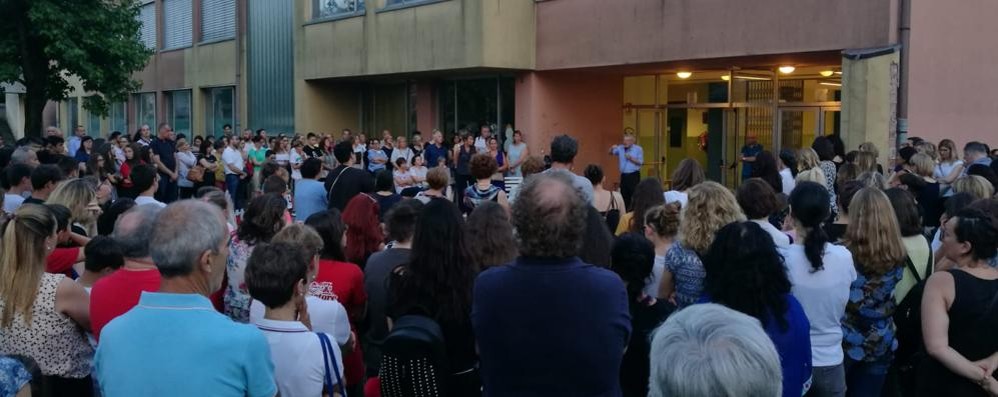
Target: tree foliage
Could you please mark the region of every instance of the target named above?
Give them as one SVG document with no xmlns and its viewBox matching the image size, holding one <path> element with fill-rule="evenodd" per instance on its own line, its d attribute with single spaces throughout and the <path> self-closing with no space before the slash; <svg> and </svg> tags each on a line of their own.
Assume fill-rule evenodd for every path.
<svg viewBox="0 0 998 397">
<path fill-rule="evenodd" d="M 25 86 L 26 135 L 40 135 L 42 128 L 42 114 L 46 102 L 64 100 L 72 90 L 67 76 L 77 76 L 88 95 L 83 102 L 84 109 L 97 114 L 107 115 L 110 103 L 126 100 L 129 93 L 139 88 L 141 83 L 132 78 L 133 73 L 144 68 L 152 52 L 140 42 L 139 3 L 133 0 L 0 0 L 0 15 L 4 15 L 5 22 L 0 25 L 0 81 L 19 82 Z"/>
</svg>

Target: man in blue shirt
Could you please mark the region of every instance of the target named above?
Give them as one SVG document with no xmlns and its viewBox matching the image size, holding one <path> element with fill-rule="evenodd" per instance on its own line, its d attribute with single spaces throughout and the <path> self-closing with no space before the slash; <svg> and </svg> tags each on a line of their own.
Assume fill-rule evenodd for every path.
<svg viewBox="0 0 998 397">
<path fill-rule="evenodd" d="M 159 292 L 143 292 L 136 307 L 113 320 L 102 329 L 100 343 L 94 358 L 95 372 L 103 397 L 131 396 L 192 396 L 273 397 L 277 392 L 269 347 L 263 334 L 256 327 L 236 323 L 214 309 L 208 296 L 221 287 L 228 254 L 229 234 L 225 218 L 219 209 L 201 201 L 185 200 L 170 205 L 161 211 L 155 222 L 150 240 L 151 257 L 162 277 Z"/>
<path fill-rule="evenodd" d="M 746 137 L 746 142 L 741 151 L 742 170 L 741 175 L 743 181 L 749 179 L 752 174 L 752 169 L 753 165 L 756 160 L 756 156 L 763 151 L 763 146 L 757 143 L 757 139 L 754 133 L 749 133 Z M 738 163 L 734 163 L 731 168 L 734 168 Z"/>
<path fill-rule="evenodd" d="M 520 258 L 510 264 L 489 269 L 480 274 L 474 285 L 471 320 L 479 351 L 481 380 L 489 396 L 621 396 L 619 374 L 624 352 L 631 334 L 631 323 L 625 285 L 613 271 L 582 262 L 577 256 L 584 239 L 588 205 L 572 185 L 568 175 L 559 172 L 537 174 L 526 180 L 512 209 L 512 221 L 518 233 Z"/>
<path fill-rule="evenodd" d="M 375 174 L 379 171 L 385 169 L 388 161 L 388 156 L 383 150 L 378 139 L 371 139 L 369 142 L 367 154 L 367 168 L 370 173 Z"/>
<path fill-rule="evenodd" d="M 644 164 L 643 150 L 640 146 L 635 144 L 635 138 L 633 134 L 629 133 L 625 133 L 622 145 L 615 145 L 611 147 L 610 154 L 618 157 L 618 161 L 620 173 L 620 190 L 626 207 L 629 212 L 630 208 L 631 198 L 635 189 L 641 178 L 640 173 L 640 167 Z"/>
<path fill-rule="evenodd" d="M 315 213 L 324 211 L 328 208 L 327 193 L 323 183 L 317 180 L 322 168 L 322 160 L 315 158 L 309 158 L 304 161 L 300 169 L 302 178 L 295 183 L 294 205 L 295 221 L 303 222 L 310 216 Z"/>
<path fill-rule="evenodd" d="M 435 130 L 432 135 L 432 140 L 430 144 L 425 146 L 424 151 L 424 157 L 426 161 L 426 165 L 428 168 L 432 168 L 442 164 L 446 165 L 449 153 L 449 151 L 445 145 L 444 147 L 444 138 L 442 132 Z"/>
<path fill-rule="evenodd" d="M 964 148 L 964 169 L 962 173 L 963 176 L 967 175 L 967 171 L 971 168 L 969 167 L 980 164 L 986 167 L 990 167 L 992 160 L 988 155 L 988 151 L 987 146 L 980 142 L 972 141 L 966 144 Z"/>
<path fill-rule="evenodd" d="M 86 131 L 82 125 L 77 125 L 74 130 L 73 136 L 70 137 L 67 143 L 67 155 L 75 158 L 76 154 L 80 148 L 82 144 L 82 138 L 86 135 Z"/>
</svg>

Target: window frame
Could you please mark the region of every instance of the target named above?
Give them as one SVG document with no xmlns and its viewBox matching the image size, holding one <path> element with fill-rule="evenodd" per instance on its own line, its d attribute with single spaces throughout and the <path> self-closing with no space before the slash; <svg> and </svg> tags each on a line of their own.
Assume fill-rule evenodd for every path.
<svg viewBox="0 0 998 397">
<path fill-rule="evenodd" d="M 217 37 L 209 39 L 205 39 L 205 11 L 210 0 L 201 0 L 198 2 L 201 9 L 201 16 L 199 29 L 198 42 L 199 45 L 209 44 L 227 41 L 235 39 L 238 32 L 238 22 L 237 18 L 238 0 L 232 0 L 232 12 L 231 16 L 232 22 L 232 31 L 228 36 L 222 37 Z"/>
<path fill-rule="evenodd" d="M 157 104 L 157 97 L 156 92 L 138 92 L 133 94 L 135 102 L 135 108 L 136 124 L 135 126 L 137 130 L 144 124 L 148 124 L 151 129 L 155 129 L 158 122 L 158 117 L 156 108 Z M 143 117 L 144 113 L 142 109 L 143 105 L 143 98 L 152 98 L 152 123 L 146 123 Z"/>
<path fill-rule="evenodd" d="M 161 0 L 163 5 L 162 8 L 162 15 L 158 16 L 161 19 L 163 36 L 161 52 L 165 52 L 183 49 L 192 47 L 194 42 L 194 23 L 193 19 L 194 9 L 194 0 Z M 190 12 L 186 20 L 189 24 L 185 38 L 186 42 L 175 45 L 168 45 L 167 41 L 170 36 L 168 18 L 169 14 L 166 9 L 169 2 L 186 2 Z M 184 29 L 178 29 L 179 32 Z"/>
<path fill-rule="evenodd" d="M 386 5 L 377 11 L 379 13 L 383 12 L 387 12 L 421 6 L 449 1 L 450 0 L 397 0 L 400 2 L 392 4 L 387 3 L 392 0 L 386 0 Z"/>
<path fill-rule="evenodd" d="M 166 121 L 173 129 L 176 134 L 183 134 L 190 138 L 194 132 L 193 127 L 193 94 L 191 89 L 181 89 L 179 90 L 164 91 L 164 98 L 166 106 L 166 113 L 165 115 Z M 176 99 L 178 95 L 186 95 L 186 116 L 187 120 L 186 125 L 186 129 L 178 129 Z"/>
<path fill-rule="evenodd" d="M 235 131 L 236 127 L 236 86 L 215 86 L 213 87 L 207 87 L 202 90 L 205 97 L 205 110 L 204 126 L 205 130 L 203 136 L 212 136 L 218 138 L 222 136 L 222 126 L 229 123 Z M 215 127 L 216 121 L 215 94 L 228 90 L 230 113 L 229 118 L 225 121 L 220 122 L 218 128 Z"/>
<path fill-rule="evenodd" d="M 311 17 L 309 21 L 304 24 L 306 25 L 353 18 L 366 15 L 367 11 L 367 1 L 374 1 L 372 0 L 356 0 L 359 2 L 359 6 L 355 11 L 324 16 L 320 16 L 320 8 L 319 3 L 324 0 L 310 0 L 312 8 Z"/>
<path fill-rule="evenodd" d="M 157 12 L 155 2 L 147 2 L 144 4 L 140 5 L 140 10 L 138 16 L 140 24 L 139 35 L 140 40 L 147 49 L 154 50 L 158 50 L 158 32 L 159 16 Z M 152 34 L 151 41 L 152 41 L 151 46 L 147 44 L 148 38 L 143 35 L 143 31 L 145 28 L 145 22 L 142 18 L 142 10 L 147 9 L 147 7 L 152 10 L 152 15 L 151 19 L 152 24 L 151 33 Z"/>
</svg>

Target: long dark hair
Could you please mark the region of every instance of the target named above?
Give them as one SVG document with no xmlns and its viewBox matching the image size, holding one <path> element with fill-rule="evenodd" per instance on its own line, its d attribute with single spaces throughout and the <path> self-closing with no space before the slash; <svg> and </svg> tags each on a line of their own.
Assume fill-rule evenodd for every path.
<svg viewBox="0 0 998 397">
<path fill-rule="evenodd" d="M 418 219 L 414 234 L 409 263 L 393 276 L 392 282 L 395 293 L 390 306 L 414 305 L 439 320 L 447 320 L 461 323 L 469 321 L 473 283 L 478 271 L 477 267 L 472 263 L 465 239 L 464 224 L 461 214 L 455 204 L 446 200 L 430 200 Z"/>
<path fill-rule="evenodd" d="M 631 210 L 633 214 L 629 228 L 629 232 L 639 233 L 643 233 L 645 213 L 651 208 L 660 205 L 665 204 L 664 195 L 661 181 L 657 178 L 651 176 L 640 181 L 635 188 L 631 201 Z"/>
<path fill-rule="evenodd" d="M 346 261 L 342 243 L 343 235 L 346 229 L 345 225 L 342 220 L 342 215 L 338 209 L 334 208 L 321 212 L 313 214 L 306 219 L 305 224 L 315 229 L 321 237 L 323 241 L 323 247 L 320 256 L 323 259 L 338 261 Z"/>
<path fill-rule="evenodd" d="M 238 228 L 237 235 L 239 239 L 248 244 L 253 245 L 263 242 L 268 242 L 284 225 L 284 213 L 287 203 L 281 195 L 270 193 L 253 198 L 247 207 Z"/>
<path fill-rule="evenodd" d="M 633 306 L 640 295 L 645 285 L 650 279 L 652 272 L 655 256 L 654 245 L 642 235 L 635 233 L 626 233 L 618 238 L 614 243 L 611 252 L 611 269 L 618 274 L 625 283 L 630 306 Z"/>
<path fill-rule="evenodd" d="M 774 319 L 782 330 L 787 330 L 788 324 L 784 316 L 789 307 L 785 295 L 791 291 L 791 285 L 786 272 L 782 256 L 778 253 L 772 237 L 757 224 L 749 221 L 731 223 L 720 229 L 705 256 L 703 261 L 706 274 L 704 289 L 713 302 L 719 303 L 758 319 L 764 326 Z"/>
<path fill-rule="evenodd" d="M 776 193 L 787 193 L 782 191 L 782 179 L 779 174 L 776 159 L 770 151 L 762 151 L 756 156 L 756 160 L 752 166 L 752 177 L 759 178 L 761 179 L 770 185 Z"/>
<path fill-rule="evenodd" d="M 508 263 L 516 257 L 518 252 L 513 230 L 508 213 L 503 207 L 494 202 L 486 201 L 478 205 L 467 218 L 467 225 L 468 244 L 472 260 L 476 266 L 483 269 Z"/>
<path fill-rule="evenodd" d="M 804 239 L 804 249 L 805 255 L 812 267 L 812 272 L 823 270 L 823 260 L 824 246 L 830 240 L 821 224 L 830 216 L 829 194 L 824 186 L 814 182 L 804 181 L 796 185 L 789 198 L 792 218 L 809 230 Z"/>
<path fill-rule="evenodd" d="M 608 268 L 611 264 L 611 259 L 610 252 L 614 239 L 614 235 L 608 228 L 605 221 L 602 216 L 596 208 L 589 205 L 587 208 L 586 229 L 578 256 L 583 262 L 601 267 Z"/>
</svg>

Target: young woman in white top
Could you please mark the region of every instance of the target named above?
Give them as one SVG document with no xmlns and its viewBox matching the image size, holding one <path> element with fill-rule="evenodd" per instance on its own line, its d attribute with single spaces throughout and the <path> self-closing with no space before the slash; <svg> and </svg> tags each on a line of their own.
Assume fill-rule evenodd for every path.
<svg viewBox="0 0 998 397">
<path fill-rule="evenodd" d="M 939 181 L 942 197 L 948 197 L 953 196 L 954 192 L 950 185 L 961 175 L 964 167 L 964 162 L 960 159 L 954 142 L 949 139 L 944 139 L 939 143 L 938 150 L 939 160 L 934 169 L 933 174 L 933 178 Z"/>
<path fill-rule="evenodd" d="M 766 182 L 759 178 L 750 178 L 741 185 L 736 192 L 736 199 L 745 214 L 752 222 L 756 223 L 771 236 L 777 248 L 787 249 L 790 244 L 790 237 L 774 226 L 769 221 L 769 217 L 781 210 L 783 206 L 773 188 Z"/>
<path fill-rule="evenodd" d="M 426 183 L 426 178 L 428 170 L 424 164 L 424 160 L 422 154 L 413 156 L 412 164 L 409 168 L 409 173 L 412 178 L 414 183 L 418 186 L 425 187 Z"/>
<path fill-rule="evenodd" d="M 295 139 L 292 144 L 288 155 L 289 157 L 289 161 L 292 171 L 292 179 L 295 181 L 302 179 L 300 168 L 304 162 L 305 156 L 303 152 L 304 143 L 299 139 Z"/>
<path fill-rule="evenodd" d="M 696 160 L 688 158 L 681 161 L 672 176 L 672 189 L 664 193 L 665 203 L 675 202 L 679 202 L 682 207 L 686 207 L 688 199 L 687 190 L 692 187 L 702 183 L 705 179 L 704 171 Z"/>
<path fill-rule="evenodd" d="M 791 213 L 797 236 L 791 246 L 781 250 L 792 286 L 791 292 L 801 304 L 809 320 L 813 368 L 811 393 L 822 396 L 845 396 L 845 386 L 844 357 L 842 343 L 843 336 L 841 323 L 850 295 L 851 284 L 857 277 L 851 253 L 846 247 L 830 244 L 820 224 L 830 216 L 829 195 L 823 183 L 805 181 L 798 183 L 789 198 Z"/>
<path fill-rule="evenodd" d="M 401 193 L 402 190 L 416 185 L 410 173 L 408 164 L 405 158 L 399 156 L 394 163 L 396 168 L 393 172 L 393 177 L 396 189 L 396 193 Z"/>
<path fill-rule="evenodd" d="M 289 166 L 290 160 L 289 141 L 287 137 L 281 137 L 275 140 L 275 147 L 273 148 L 275 155 L 275 161 L 283 167 Z"/>
<path fill-rule="evenodd" d="M 652 271 L 652 279 L 647 282 L 643 291 L 645 295 L 662 299 L 670 298 L 661 294 L 661 280 L 665 267 L 665 255 L 672 246 L 679 230 L 681 205 L 677 202 L 651 207 L 645 214 L 645 225 L 644 234 L 653 244 L 655 248 L 655 256 Z"/>
</svg>

